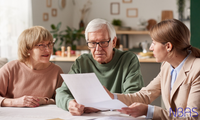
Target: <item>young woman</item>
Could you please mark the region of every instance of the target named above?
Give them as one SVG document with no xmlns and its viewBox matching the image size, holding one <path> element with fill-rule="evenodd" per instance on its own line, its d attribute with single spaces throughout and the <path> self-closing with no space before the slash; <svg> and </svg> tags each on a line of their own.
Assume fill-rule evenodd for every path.
<svg viewBox="0 0 200 120">
<path fill-rule="evenodd" d="M 44 28 L 40 26 L 37 26 L 24 30 L 21 34 L 18 39 L 18 55 L 19 59 L 10 62 L 4 65 L 0 70 L 0 106 L 3 107 L 9 106 L 16 107 L 36 107 L 42 104 L 55 104 L 54 97 L 55 99 L 55 92 L 56 88 L 60 87 L 63 81 L 60 75 L 63 72 L 60 67 L 50 62 L 49 61 L 50 57 L 52 53 L 53 45 L 53 39 L 51 34 Z"/>
<path fill-rule="evenodd" d="M 117 94 L 118 99 L 128 105 L 130 107 L 124 108 L 118 111 L 134 117 L 145 115 L 149 118 L 161 120 L 181 118 L 192 119 L 199 119 L 200 107 L 200 66 L 199 68 L 200 60 L 200 50 L 190 45 L 190 33 L 187 27 L 181 22 L 175 19 L 162 21 L 150 29 L 150 35 L 153 41 L 150 48 L 153 52 L 157 62 L 163 62 L 162 64 L 160 73 L 157 76 L 148 86 L 141 89 L 140 91 L 133 94 Z M 161 95 L 166 109 L 160 108 L 162 107 L 148 105 L 157 98 L 157 97 Z M 114 95 L 108 91 L 107 91 L 112 98 L 114 98 Z"/>
</svg>

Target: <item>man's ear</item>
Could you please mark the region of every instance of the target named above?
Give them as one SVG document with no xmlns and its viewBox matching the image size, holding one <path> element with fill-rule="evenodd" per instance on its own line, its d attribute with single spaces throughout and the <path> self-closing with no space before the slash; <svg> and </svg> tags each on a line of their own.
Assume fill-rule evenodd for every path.
<svg viewBox="0 0 200 120">
<path fill-rule="evenodd" d="M 171 42 L 167 42 L 166 45 L 166 50 L 169 52 L 171 52 L 173 48 L 173 44 L 172 46 Z"/>
<path fill-rule="evenodd" d="M 113 39 L 112 44 L 113 48 L 115 48 L 117 40 L 117 37 L 113 37 L 115 38 Z"/>
</svg>

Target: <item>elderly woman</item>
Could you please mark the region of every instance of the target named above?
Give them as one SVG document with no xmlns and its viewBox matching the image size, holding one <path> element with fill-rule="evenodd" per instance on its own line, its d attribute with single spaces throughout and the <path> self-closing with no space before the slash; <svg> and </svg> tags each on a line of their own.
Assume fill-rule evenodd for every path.
<svg viewBox="0 0 200 120">
<path fill-rule="evenodd" d="M 142 76 L 140 70 L 140 65 L 137 56 L 133 52 L 127 51 L 123 52 L 115 48 L 117 39 L 115 30 L 111 24 L 105 20 L 97 18 L 91 21 L 87 26 L 85 32 L 85 36 L 87 43 L 88 47 L 92 53 L 88 54 L 84 54 L 77 58 L 75 62 L 72 66 L 68 74 L 85 73 L 95 73 L 102 85 L 103 85 L 108 89 L 113 92 L 118 93 L 133 93 L 139 91 L 143 85 Z M 77 103 L 75 99 L 74 99 L 65 83 L 63 82 L 62 86 L 56 90 L 57 94 L 56 95 L 56 105 L 61 108 L 65 110 L 69 110 L 72 115 L 80 115 L 84 113 L 89 113 L 98 111 L 97 109 L 89 108 Z"/>
<path fill-rule="evenodd" d="M 147 118 L 152 118 L 153 120 L 157 120 L 178 119 L 182 118 L 187 119 L 199 119 L 200 109 L 200 69 L 199 65 L 200 61 L 200 50 L 190 45 L 190 33 L 187 27 L 181 22 L 175 19 L 162 21 L 150 29 L 150 35 L 153 41 L 150 48 L 153 52 L 157 62 L 163 62 L 160 73 L 157 76 L 148 86 L 141 89 L 140 91 L 133 94 L 126 94 L 128 95 L 119 94 L 117 95 L 119 100 L 130 106 L 126 108 L 121 108 L 120 112 L 128 114 L 134 117 L 137 117 L 143 115 L 147 115 Z M 166 110 L 160 107 L 156 106 L 147 105 L 156 99 L 161 93 Z M 113 94 L 107 91 L 112 98 L 114 98 Z"/>
<path fill-rule="evenodd" d="M 60 74 L 63 73 L 60 67 L 50 62 L 49 61 L 50 57 L 52 53 L 53 43 L 53 39 L 51 34 L 44 28 L 40 26 L 37 26 L 24 30 L 21 34 L 18 39 L 18 60 L 11 61 L 3 66 L 0 70 L 0 107 L 6 107 L 10 106 L 15 107 L 35 107 L 39 106 L 43 104 L 55 104 L 54 97 L 55 99 L 55 92 L 56 88 L 60 87 L 63 81 Z"/>
</svg>

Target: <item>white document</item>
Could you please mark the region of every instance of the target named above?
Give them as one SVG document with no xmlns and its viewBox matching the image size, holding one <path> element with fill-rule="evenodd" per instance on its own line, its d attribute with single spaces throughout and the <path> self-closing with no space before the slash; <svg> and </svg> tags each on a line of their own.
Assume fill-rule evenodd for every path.
<svg viewBox="0 0 200 120">
<path fill-rule="evenodd" d="M 127 107 L 125 104 L 118 100 L 114 99 L 115 100 L 111 99 L 111 98 L 103 87 L 102 85 L 94 73 L 86 73 L 82 74 L 61 74 L 61 75 L 69 89 L 78 103 L 83 105 L 86 107 L 93 107 L 101 110 L 110 109 L 120 109 L 123 107 Z"/>
<path fill-rule="evenodd" d="M 122 117 L 114 116 L 110 116 L 108 117 L 104 117 L 91 119 L 94 120 L 149 120 L 151 119 L 142 118 L 138 118 L 128 117 L 130 118 Z"/>
</svg>

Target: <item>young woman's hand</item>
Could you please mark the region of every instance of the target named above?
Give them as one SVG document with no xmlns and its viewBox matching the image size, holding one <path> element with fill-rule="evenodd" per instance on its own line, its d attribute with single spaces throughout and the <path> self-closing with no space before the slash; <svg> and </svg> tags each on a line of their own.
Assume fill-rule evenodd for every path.
<svg viewBox="0 0 200 120">
<path fill-rule="evenodd" d="M 141 103 L 134 103 L 128 107 L 123 108 L 119 110 L 118 111 L 122 113 L 127 114 L 133 117 L 138 117 L 143 115 L 147 115 L 148 107 L 148 105 Z"/>
<path fill-rule="evenodd" d="M 114 99 L 114 95 L 104 86 L 103 86 L 106 91 L 112 99 Z"/>
</svg>

